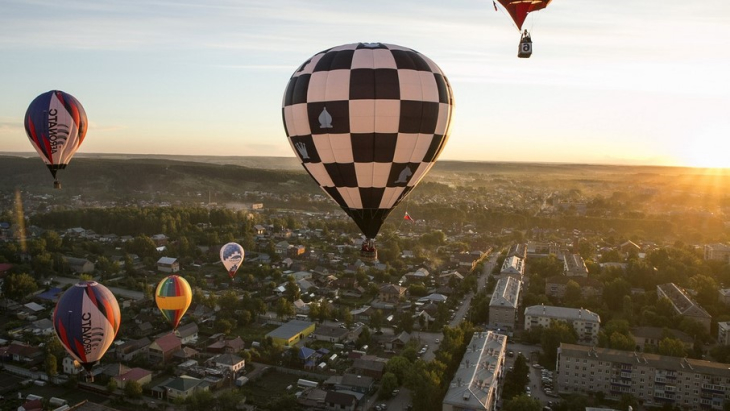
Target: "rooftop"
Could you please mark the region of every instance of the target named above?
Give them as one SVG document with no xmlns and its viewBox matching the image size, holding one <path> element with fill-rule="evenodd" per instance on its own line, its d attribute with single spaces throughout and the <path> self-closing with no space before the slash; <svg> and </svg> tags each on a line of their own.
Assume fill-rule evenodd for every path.
<svg viewBox="0 0 730 411">
<path fill-rule="evenodd" d="M 563 307 L 540 305 L 536 305 L 525 308 L 524 317 L 530 316 L 539 317 L 544 317 L 568 320 L 585 320 L 600 323 L 600 316 L 592 311 L 585 309 L 579 309 Z"/>
</svg>

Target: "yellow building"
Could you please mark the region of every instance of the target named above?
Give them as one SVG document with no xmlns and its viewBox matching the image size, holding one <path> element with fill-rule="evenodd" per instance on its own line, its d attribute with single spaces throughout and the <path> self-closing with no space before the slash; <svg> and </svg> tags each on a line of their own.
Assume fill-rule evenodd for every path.
<svg viewBox="0 0 730 411">
<path fill-rule="evenodd" d="M 313 333 L 315 329 L 315 325 L 313 322 L 297 320 L 292 320 L 265 335 L 267 337 L 271 337 L 274 343 L 283 346 L 291 346 L 304 339 L 309 335 Z"/>
</svg>

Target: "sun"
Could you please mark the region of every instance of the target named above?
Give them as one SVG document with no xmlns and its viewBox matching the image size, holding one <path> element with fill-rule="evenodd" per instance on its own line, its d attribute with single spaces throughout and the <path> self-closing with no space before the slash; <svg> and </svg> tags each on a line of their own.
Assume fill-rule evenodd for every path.
<svg viewBox="0 0 730 411">
<path fill-rule="evenodd" d="M 730 168 L 730 138 L 723 138 L 718 135 L 701 135 L 690 139 L 687 143 L 686 150 L 683 155 L 686 165 L 691 167 L 708 168 Z"/>
</svg>

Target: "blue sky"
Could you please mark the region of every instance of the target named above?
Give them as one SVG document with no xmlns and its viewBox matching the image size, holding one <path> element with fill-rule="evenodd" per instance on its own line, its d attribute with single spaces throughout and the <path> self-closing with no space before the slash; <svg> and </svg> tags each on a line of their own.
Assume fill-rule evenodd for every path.
<svg viewBox="0 0 730 411">
<path fill-rule="evenodd" d="M 451 137 L 441 159 L 457 160 L 730 166 L 730 75 L 730 1 L 643 0 L 639 1 L 554 0 L 548 8 L 528 18 L 525 27 L 533 32 L 534 52 L 532 59 L 516 58 L 519 35 L 505 11 L 495 12 L 491 0 L 438 0 L 360 1 L 328 0 L 92 1 L 0 1 L 0 151 L 33 151 L 21 125 L 25 109 L 36 95 L 52 89 L 64 90 L 79 99 L 87 111 L 91 126 L 80 152 L 260 156 L 293 156 L 283 129 L 280 111 L 282 93 L 293 70 L 316 52 L 336 45 L 362 41 L 392 43 L 414 48 L 439 64 L 452 83 L 456 102 Z"/>
</svg>

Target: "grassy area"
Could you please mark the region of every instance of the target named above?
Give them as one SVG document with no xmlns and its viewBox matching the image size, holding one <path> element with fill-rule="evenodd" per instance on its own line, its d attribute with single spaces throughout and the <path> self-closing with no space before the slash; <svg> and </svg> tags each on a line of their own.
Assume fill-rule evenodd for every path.
<svg viewBox="0 0 730 411">
<path fill-rule="evenodd" d="M 256 381 L 245 385 L 242 389 L 248 399 L 249 399 L 255 404 L 259 404 L 263 405 L 268 403 L 272 398 L 280 396 L 284 393 L 289 394 L 293 394 L 296 390 L 297 382 L 300 377 L 295 374 L 289 374 L 276 371 L 271 371 Z M 290 391 L 286 388 L 290 386 L 294 387 Z"/>
<path fill-rule="evenodd" d="M 261 326 L 256 324 L 252 324 L 245 326 L 240 326 L 232 331 L 232 335 L 237 335 L 241 337 L 244 341 L 249 342 L 256 341 L 260 342 L 264 339 L 266 334 L 275 329 L 279 327 L 278 326 L 271 324 Z"/>
</svg>

